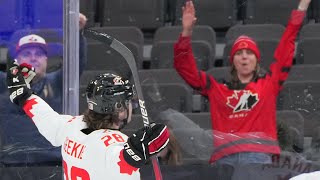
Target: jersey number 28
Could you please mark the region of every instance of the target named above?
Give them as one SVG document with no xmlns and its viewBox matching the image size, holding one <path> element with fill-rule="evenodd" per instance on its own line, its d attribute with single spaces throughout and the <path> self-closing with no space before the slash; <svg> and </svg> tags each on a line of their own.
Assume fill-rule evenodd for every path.
<svg viewBox="0 0 320 180">
<path fill-rule="evenodd" d="M 71 177 L 71 180 L 78 180 L 79 177 L 82 180 L 90 180 L 89 173 L 84 169 L 73 166 L 72 165 L 70 173 Z M 66 162 L 64 160 L 63 162 L 63 168 L 66 179 L 64 180 L 69 180 L 68 167 Z"/>
</svg>

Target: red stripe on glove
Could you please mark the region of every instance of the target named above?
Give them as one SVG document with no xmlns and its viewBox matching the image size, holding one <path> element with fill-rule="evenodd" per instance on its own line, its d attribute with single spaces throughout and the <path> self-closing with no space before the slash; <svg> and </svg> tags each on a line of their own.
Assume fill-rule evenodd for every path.
<svg viewBox="0 0 320 180">
<path fill-rule="evenodd" d="M 149 142 L 149 154 L 153 154 L 161 151 L 164 147 L 169 141 L 170 133 L 166 125 L 163 130 L 160 132 L 159 136 L 154 139 L 153 141 Z"/>
</svg>

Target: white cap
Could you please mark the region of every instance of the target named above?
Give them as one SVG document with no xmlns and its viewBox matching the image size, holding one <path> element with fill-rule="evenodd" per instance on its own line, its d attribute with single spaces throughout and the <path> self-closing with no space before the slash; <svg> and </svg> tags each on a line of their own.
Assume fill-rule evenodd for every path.
<svg viewBox="0 0 320 180">
<path fill-rule="evenodd" d="M 29 35 L 28 35 L 21 38 L 18 43 L 16 47 L 16 54 L 23 49 L 27 47 L 36 46 L 40 47 L 41 48 L 47 53 L 47 45 L 45 39 L 37 35 L 33 34 Z"/>
</svg>

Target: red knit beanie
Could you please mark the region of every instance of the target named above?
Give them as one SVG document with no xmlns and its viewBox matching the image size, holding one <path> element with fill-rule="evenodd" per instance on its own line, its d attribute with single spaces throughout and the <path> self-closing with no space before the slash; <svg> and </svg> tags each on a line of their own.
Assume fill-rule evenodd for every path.
<svg viewBox="0 0 320 180">
<path fill-rule="evenodd" d="M 234 43 L 231 50 L 230 59 L 231 65 L 233 62 L 233 58 L 235 54 L 238 50 L 244 49 L 248 49 L 252 51 L 254 53 L 258 60 L 259 63 L 260 61 L 260 52 L 258 47 L 255 41 L 251 38 L 247 36 L 242 35 L 237 38 Z"/>
</svg>

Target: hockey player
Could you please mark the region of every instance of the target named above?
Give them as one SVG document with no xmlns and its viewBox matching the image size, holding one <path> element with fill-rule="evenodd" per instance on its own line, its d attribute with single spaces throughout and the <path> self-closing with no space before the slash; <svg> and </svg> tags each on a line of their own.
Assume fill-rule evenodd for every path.
<svg viewBox="0 0 320 180">
<path fill-rule="evenodd" d="M 129 81 L 119 76 L 107 73 L 99 75 L 89 83 L 86 94 L 87 94 L 88 109 L 82 116 L 61 115 L 54 111 L 49 105 L 30 90 L 29 83 L 35 75 L 34 68 L 24 64 L 20 66 L 17 62 L 12 62 L 8 65 L 7 76 L 7 82 L 11 101 L 21 107 L 25 112 L 33 121 L 42 135 L 54 146 L 61 146 L 61 151 L 63 159 L 64 178 L 67 180 L 74 180 L 78 178 L 85 180 L 119 179 L 123 180 L 128 179 L 140 179 L 139 168 L 144 165 L 149 158 L 164 149 L 168 143 L 170 134 L 165 125 L 152 123 L 150 128 L 142 128 L 129 138 L 124 134 L 119 131 L 125 124 L 131 121 L 132 108 L 131 101 L 133 94 L 133 88 Z"/>
</svg>

